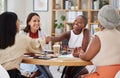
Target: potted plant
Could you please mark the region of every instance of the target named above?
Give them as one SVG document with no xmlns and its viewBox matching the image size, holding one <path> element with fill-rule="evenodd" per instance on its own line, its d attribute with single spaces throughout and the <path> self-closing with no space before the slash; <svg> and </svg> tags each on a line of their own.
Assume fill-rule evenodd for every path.
<svg viewBox="0 0 120 78">
<path fill-rule="evenodd" d="M 54 25 L 55 29 L 55 33 L 58 34 L 62 32 L 63 30 L 65 17 L 63 14 L 60 18 L 60 21 L 62 22 L 58 22 L 58 20 L 53 21 L 55 22 Z"/>
</svg>

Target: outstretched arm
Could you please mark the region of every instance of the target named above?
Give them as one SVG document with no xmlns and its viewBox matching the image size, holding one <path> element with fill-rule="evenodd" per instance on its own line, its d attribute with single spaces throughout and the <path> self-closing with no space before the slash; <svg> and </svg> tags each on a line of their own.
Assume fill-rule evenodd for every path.
<svg viewBox="0 0 120 78">
<path fill-rule="evenodd" d="M 48 42 L 52 41 L 53 42 L 63 41 L 61 40 L 68 39 L 69 40 L 70 35 L 70 31 L 66 32 L 65 32 L 58 36 L 54 37 L 50 36 L 46 37 L 46 41 Z"/>
</svg>

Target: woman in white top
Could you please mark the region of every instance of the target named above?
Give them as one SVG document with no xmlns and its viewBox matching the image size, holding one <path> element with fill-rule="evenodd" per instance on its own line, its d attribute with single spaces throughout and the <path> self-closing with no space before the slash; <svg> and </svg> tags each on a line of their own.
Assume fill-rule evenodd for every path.
<svg viewBox="0 0 120 78">
<path fill-rule="evenodd" d="M 56 42 L 61 41 L 67 39 L 68 41 L 68 48 L 74 48 L 78 47 L 83 49 L 85 51 L 87 47 L 89 42 L 89 36 L 90 38 L 89 34 L 89 30 L 86 28 L 87 22 L 87 18 L 82 15 L 78 15 L 80 16 L 77 16 L 75 20 L 74 19 L 73 29 L 69 31 L 63 33 L 59 36 L 53 37 L 47 37 L 49 41 Z"/>
<path fill-rule="evenodd" d="M 63 33 L 59 36 L 55 37 L 48 37 L 50 41 L 57 42 L 57 41 L 61 41 L 67 39 L 68 41 L 68 48 L 72 48 L 72 49 L 76 48 L 80 48 L 84 50 L 85 52 L 87 47 L 88 46 L 90 34 L 89 35 L 89 31 L 86 27 L 87 23 L 87 18 L 82 15 L 79 15 L 79 17 L 78 15 L 74 21 L 73 25 L 73 29 L 69 31 Z M 80 71 L 85 67 L 83 66 L 79 67 L 66 67 L 65 68 L 62 76 L 62 78 L 65 72 L 65 78 L 72 78 Z M 78 57 L 78 54 L 74 54 L 75 57 Z M 75 69 L 74 70 L 74 71 L 71 70 Z M 67 68 L 67 70 L 65 69 Z"/>
</svg>

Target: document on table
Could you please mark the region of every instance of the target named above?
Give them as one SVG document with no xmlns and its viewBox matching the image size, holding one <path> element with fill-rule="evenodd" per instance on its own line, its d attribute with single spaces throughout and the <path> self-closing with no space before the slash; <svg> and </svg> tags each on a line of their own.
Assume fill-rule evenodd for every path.
<svg viewBox="0 0 120 78">
<path fill-rule="evenodd" d="M 67 57 L 71 58 L 75 58 L 74 57 L 72 54 L 71 52 L 71 54 L 63 55 L 58 56 L 58 58 L 69 58 Z"/>
</svg>

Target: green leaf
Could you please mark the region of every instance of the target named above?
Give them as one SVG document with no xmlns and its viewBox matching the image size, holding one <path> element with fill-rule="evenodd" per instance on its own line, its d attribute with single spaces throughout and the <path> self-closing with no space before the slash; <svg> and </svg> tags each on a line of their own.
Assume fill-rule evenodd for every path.
<svg viewBox="0 0 120 78">
<path fill-rule="evenodd" d="M 63 14 L 61 17 L 62 22 L 63 21 L 65 20 L 65 16 Z"/>
<path fill-rule="evenodd" d="M 58 23 L 57 20 L 54 20 L 55 24 L 54 22 L 54 27 L 57 28 L 63 28 L 64 26 L 64 24 L 63 23 Z M 65 20 L 65 16 L 63 14 L 60 18 L 62 21 L 63 22 Z"/>
</svg>

